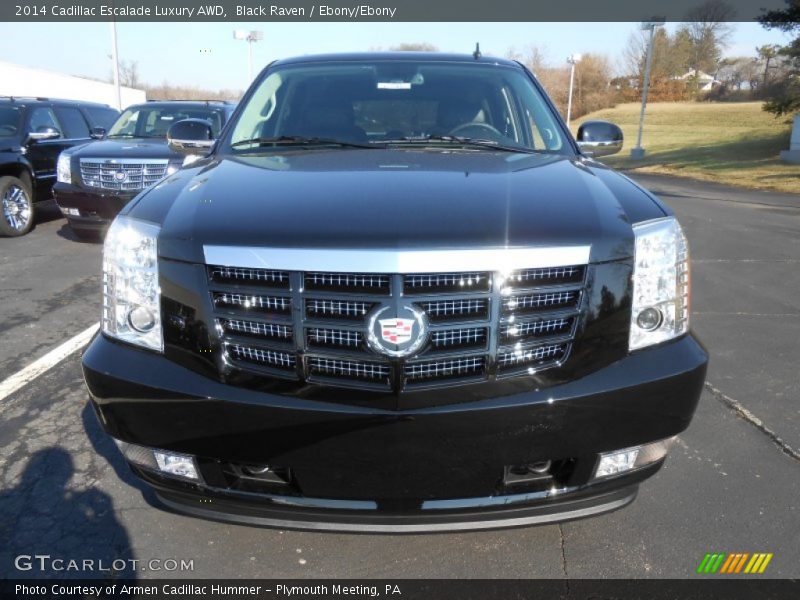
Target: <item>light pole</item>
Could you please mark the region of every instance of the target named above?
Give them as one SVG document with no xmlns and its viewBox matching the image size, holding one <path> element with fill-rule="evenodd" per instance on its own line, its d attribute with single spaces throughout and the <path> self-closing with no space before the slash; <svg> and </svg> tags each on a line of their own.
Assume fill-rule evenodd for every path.
<svg viewBox="0 0 800 600">
<path fill-rule="evenodd" d="M 239 40 L 244 40 L 248 42 L 248 77 L 249 75 L 248 85 L 253 79 L 253 68 L 252 45 L 255 42 L 263 40 L 263 31 L 257 30 L 245 31 L 247 30 L 234 30 L 233 35 L 234 39 Z"/>
<path fill-rule="evenodd" d="M 566 124 L 569 129 L 571 117 L 573 91 L 575 68 L 576 64 L 580 62 L 581 58 L 581 54 L 573 54 L 567 57 L 567 62 L 571 65 L 568 98 L 568 102 Z"/>
<path fill-rule="evenodd" d="M 654 40 L 656 28 L 665 24 L 663 19 L 655 20 L 642 23 L 642 30 L 650 32 L 647 48 L 646 57 L 646 63 L 644 76 L 638 134 L 636 147 L 632 149 L 630 154 L 633 159 L 643 159 L 646 151 L 642 147 L 642 140 L 644 119 L 651 71 Z"/>
<path fill-rule="evenodd" d="M 122 104 L 120 80 L 116 27 L 116 21 L 112 20 L 110 24 L 112 43 L 112 62 L 113 80 L 115 88 L 117 101 L 117 107 L 120 112 L 123 108 Z"/>
</svg>

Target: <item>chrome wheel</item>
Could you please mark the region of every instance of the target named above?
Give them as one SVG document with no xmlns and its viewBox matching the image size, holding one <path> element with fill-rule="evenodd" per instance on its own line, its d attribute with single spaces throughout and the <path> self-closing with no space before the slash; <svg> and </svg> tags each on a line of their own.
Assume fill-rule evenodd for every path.
<svg viewBox="0 0 800 600">
<path fill-rule="evenodd" d="M 2 198 L 2 202 L 3 216 L 12 229 L 16 231 L 23 231 L 28 225 L 31 218 L 31 209 L 29 199 L 25 190 L 17 185 L 12 184 L 6 190 Z"/>
</svg>

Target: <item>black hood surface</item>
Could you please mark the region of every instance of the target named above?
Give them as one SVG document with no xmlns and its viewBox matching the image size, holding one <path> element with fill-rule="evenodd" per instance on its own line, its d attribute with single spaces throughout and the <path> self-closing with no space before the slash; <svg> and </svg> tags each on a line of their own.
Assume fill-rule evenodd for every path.
<svg viewBox="0 0 800 600">
<path fill-rule="evenodd" d="M 581 161 L 556 155 L 474 151 L 355 149 L 299 149 L 282 153 L 213 158 L 198 167 L 182 170 L 141 197 L 130 215 L 161 222 L 160 253 L 163 257 L 203 262 L 203 245 L 219 245 L 285 248 L 376 249 L 460 249 L 583 245 L 592 244 L 592 262 L 632 257 L 634 239 L 628 214 L 604 180 L 613 175 L 615 187 L 658 210 L 650 197 L 617 174 L 601 167 L 602 176 Z"/>
<path fill-rule="evenodd" d="M 89 158 L 148 159 L 171 159 L 177 162 L 183 160 L 183 156 L 170 150 L 165 138 L 107 138 L 82 145 L 70 152 L 71 156 L 81 158 Z"/>
</svg>

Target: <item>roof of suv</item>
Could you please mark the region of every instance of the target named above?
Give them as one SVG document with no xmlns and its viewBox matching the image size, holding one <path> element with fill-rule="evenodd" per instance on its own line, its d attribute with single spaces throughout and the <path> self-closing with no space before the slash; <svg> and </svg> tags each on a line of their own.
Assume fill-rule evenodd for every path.
<svg viewBox="0 0 800 600">
<path fill-rule="evenodd" d="M 370 61 L 400 61 L 398 60 L 449 62 L 491 64 L 515 67 L 519 68 L 520 64 L 512 60 L 479 54 L 477 58 L 472 54 L 425 52 L 392 51 L 388 52 L 335 53 L 327 54 L 307 55 L 277 60 L 271 65 L 278 65 L 323 62 Z"/>
<path fill-rule="evenodd" d="M 152 100 L 148 100 L 146 103 L 139 103 L 134 106 L 147 106 L 170 105 L 193 106 L 201 107 L 202 106 L 215 106 L 217 105 L 221 107 L 235 105 L 235 102 L 224 100 L 183 100 L 179 99 L 171 100 L 165 100 L 156 99 Z"/>
<path fill-rule="evenodd" d="M 22 105 L 41 104 L 58 104 L 78 106 L 86 106 L 102 108 L 114 108 L 107 104 L 79 100 L 41 97 L 17 96 L 0 96 L 0 102 L 17 103 Z"/>
</svg>

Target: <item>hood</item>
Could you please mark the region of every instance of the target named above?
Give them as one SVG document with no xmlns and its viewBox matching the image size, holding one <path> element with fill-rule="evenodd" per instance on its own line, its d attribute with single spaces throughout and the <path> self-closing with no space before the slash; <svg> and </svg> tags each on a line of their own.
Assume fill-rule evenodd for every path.
<svg viewBox="0 0 800 600">
<path fill-rule="evenodd" d="M 110 139 L 106 138 L 82 145 L 70 151 L 71 156 L 82 158 L 122 158 L 131 159 L 144 158 L 182 160 L 183 156 L 170 150 L 165 138 L 128 138 Z"/>
<path fill-rule="evenodd" d="M 202 167 L 180 172 L 143 196 L 130 214 L 163 222 L 159 244 L 161 256 L 202 263 L 204 245 L 252 246 L 281 248 L 380 249 L 461 249 L 583 245 L 592 244 L 592 261 L 614 260 L 633 256 L 633 236 L 629 218 L 615 195 L 595 172 L 580 161 L 561 156 L 477 151 L 371 150 L 295 150 L 281 154 L 212 159 Z M 630 185 L 633 194 L 645 195 Z"/>
</svg>

